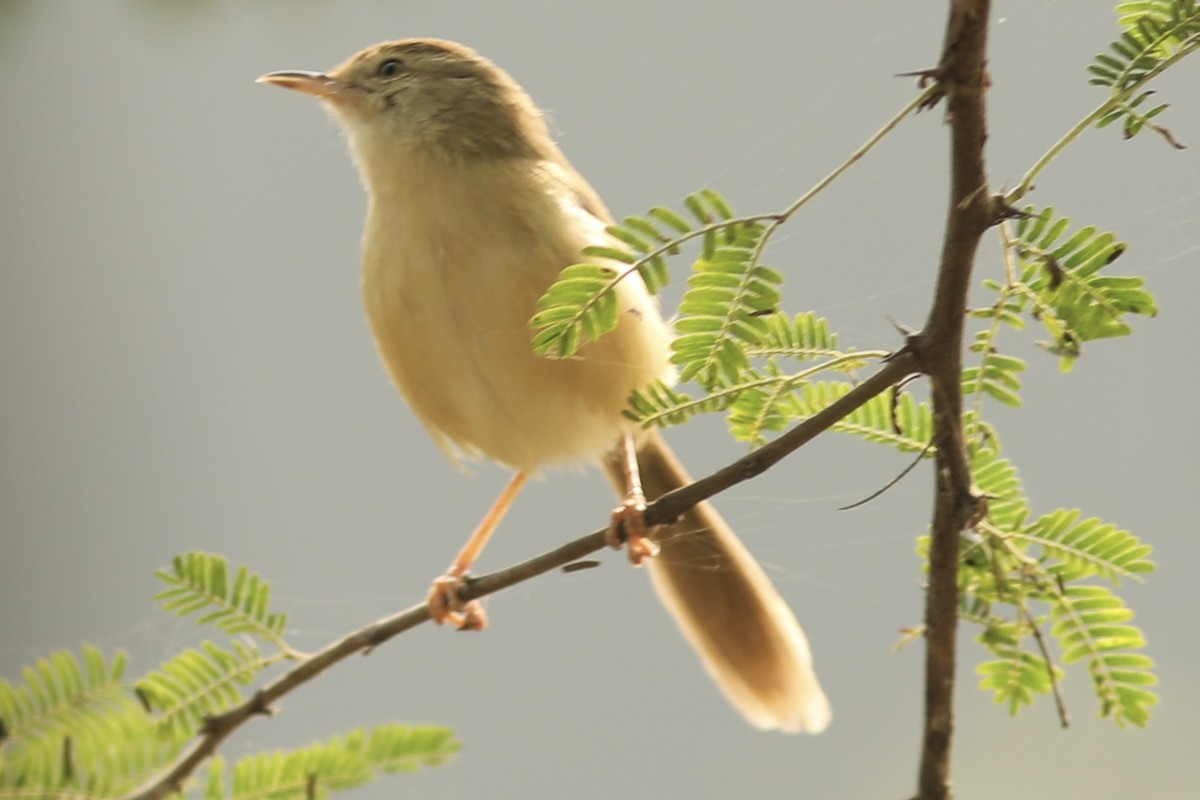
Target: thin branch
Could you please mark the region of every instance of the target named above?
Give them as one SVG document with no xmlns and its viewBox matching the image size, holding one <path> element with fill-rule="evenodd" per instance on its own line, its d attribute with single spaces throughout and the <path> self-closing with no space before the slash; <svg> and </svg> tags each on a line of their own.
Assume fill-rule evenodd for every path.
<svg viewBox="0 0 1200 800">
<path fill-rule="evenodd" d="M 918 797 L 922 800 L 945 800 L 950 797 L 950 758 L 953 730 L 953 699 L 958 602 L 959 535 L 979 517 L 984 507 L 982 497 L 973 489 L 963 440 L 961 383 L 963 334 L 970 278 L 980 238 L 997 217 L 994 200 L 988 193 L 983 155 L 986 138 L 985 96 L 987 81 L 985 69 L 989 0 L 951 0 L 944 46 L 936 76 L 947 101 L 947 118 L 951 131 L 951 182 L 948 215 L 934 300 L 925 329 L 910 340 L 930 383 L 935 414 L 936 484 L 925 620 L 926 630 L 925 715 L 922 754 L 918 778 Z"/>
<path fill-rule="evenodd" d="M 937 93 L 937 86 L 930 86 L 923 91 L 907 104 L 841 164 L 816 184 L 807 192 L 795 201 L 776 217 L 776 225 L 785 222 L 812 199 L 862 158 L 905 119 L 908 115 L 925 106 Z"/>
<path fill-rule="evenodd" d="M 757 264 L 774 233 L 804 206 L 865 156 L 909 115 L 923 108 L 935 98 L 939 90 L 937 86 L 929 86 L 905 106 L 842 163 L 780 213 L 769 220 L 763 233 L 756 245 L 750 259 L 750 263 Z"/>
<path fill-rule="evenodd" d="M 1030 611 L 1023 597 L 1020 604 L 1020 611 L 1029 625 L 1045 663 L 1061 726 L 1064 730 L 1070 726 L 1070 717 L 1056 672 L 1056 666 L 1044 636 L 1036 620 Z"/>
<path fill-rule="evenodd" d="M 1005 195 L 1005 201 L 1010 204 L 1018 203 L 1033 187 L 1036 177 L 1070 144 L 1112 110 L 1124 104 L 1147 84 L 1156 78 L 1176 63 L 1200 48 L 1200 41 L 1190 46 L 1183 47 L 1147 71 L 1143 77 L 1119 90 L 1115 86 L 1111 96 L 1095 108 L 1066 133 L 1045 153 L 1041 156 L 1022 178 L 1016 187 Z"/>
<path fill-rule="evenodd" d="M 939 88 L 931 85 L 908 103 L 843 162 L 781 212 L 765 213 L 714 222 L 680 235 L 641 255 L 583 306 L 579 313 L 598 302 L 599 298 L 612 291 L 619 282 L 647 265 L 655 259 L 668 254 L 684 243 L 707 235 L 711 233 L 746 224 L 766 223 L 767 228 L 757 245 L 751 259 L 753 263 L 757 262 L 774 231 L 873 149 L 910 114 L 924 107 L 938 94 Z"/>
<path fill-rule="evenodd" d="M 916 359 L 906 347 L 882 365 L 880 370 L 833 403 L 771 442 L 706 477 L 663 495 L 647 507 L 645 517 L 649 526 L 669 523 L 700 502 L 740 483 L 758 476 L 866 403 L 915 371 Z M 579 559 L 604 547 L 607 542 L 605 528 L 514 566 L 469 580 L 459 592 L 464 602 L 488 595 Z"/>
<path fill-rule="evenodd" d="M 693 409 L 702 409 L 713 400 L 734 399 L 751 389 L 766 387 L 781 387 L 786 390 L 794 387 L 823 372 L 837 369 L 847 364 L 855 364 L 866 359 L 885 359 L 891 356 L 887 351 L 877 350 L 867 350 L 843 353 L 824 362 L 789 375 L 770 375 L 723 388 L 712 393 L 672 405 L 655 412 L 636 418 L 636 421 L 644 427 L 657 424 L 673 415 Z"/>
<path fill-rule="evenodd" d="M 423 603 L 359 629 L 315 653 L 235 707 L 208 719 L 195 742 L 166 770 L 127 796 L 123 800 L 158 800 L 182 789 L 184 783 L 216 750 L 220 744 L 253 717 L 272 713 L 271 704 L 336 664 L 357 653 L 365 653 L 400 634 L 430 620 L 429 608 Z M 660 497 L 646 508 L 646 522 L 652 525 L 668 522 L 703 500 L 762 473 L 879 394 L 914 372 L 918 361 L 906 347 L 884 363 L 879 371 L 842 397 L 767 445 L 702 479 Z M 464 601 L 480 598 L 578 560 L 607 546 L 607 527 L 581 537 L 524 562 L 468 581 L 459 592 Z"/>
</svg>

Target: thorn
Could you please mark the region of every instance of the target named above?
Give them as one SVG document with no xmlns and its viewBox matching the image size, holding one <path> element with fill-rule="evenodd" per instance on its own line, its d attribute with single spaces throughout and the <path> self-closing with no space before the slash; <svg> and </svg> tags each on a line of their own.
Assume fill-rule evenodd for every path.
<svg viewBox="0 0 1200 800">
<path fill-rule="evenodd" d="M 914 77 L 918 79 L 917 84 L 919 88 L 926 88 L 932 82 L 940 81 L 941 77 L 941 71 L 940 67 L 936 67 L 898 73 L 893 76 L 898 78 L 909 77 Z"/>
<path fill-rule="evenodd" d="M 917 107 L 918 112 L 934 108 L 947 93 L 940 86 L 942 79 L 942 68 L 938 67 L 918 70 L 907 72 L 899 73 L 894 77 L 915 77 L 917 81 L 917 87 L 922 90 L 926 89 L 932 84 L 937 86 L 936 90 Z"/>
<path fill-rule="evenodd" d="M 907 339 L 912 337 L 917 332 L 907 326 L 889 315 L 886 318 L 891 325 L 904 337 Z"/>
<path fill-rule="evenodd" d="M 866 497 L 860 500 L 843 507 L 840 507 L 836 510 L 841 511 L 850 510 L 863 505 L 875 499 L 887 491 L 898 483 L 921 462 L 932 449 L 933 444 L 931 441 L 917 456 L 913 461 L 898 474 L 882 487 Z"/>
<path fill-rule="evenodd" d="M 995 194 L 992 198 L 994 224 L 1009 219 L 1031 219 L 1033 215 L 1028 212 L 1010 205 L 1006 200 L 1004 194 Z"/>
</svg>

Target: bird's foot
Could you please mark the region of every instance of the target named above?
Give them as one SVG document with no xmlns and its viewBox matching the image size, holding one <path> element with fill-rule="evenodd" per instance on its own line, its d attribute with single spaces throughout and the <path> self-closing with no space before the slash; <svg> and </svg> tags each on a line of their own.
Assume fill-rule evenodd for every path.
<svg viewBox="0 0 1200 800">
<path fill-rule="evenodd" d="M 641 566 L 645 559 L 655 557 L 659 551 L 658 545 L 648 537 L 649 529 L 645 520 L 646 503 L 643 497 L 631 496 L 612 512 L 607 535 L 607 543 L 615 549 L 620 549 L 624 543 L 631 563 L 635 566 Z"/>
<path fill-rule="evenodd" d="M 488 623 L 487 615 L 481 603 L 477 599 L 465 602 L 459 597 L 459 591 L 465 581 L 465 574 L 453 569 L 434 580 L 427 598 L 427 602 L 432 620 L 439 625 L 449 622 L 459 631 L 479 631 L 485 629 Z"/>
</svg>

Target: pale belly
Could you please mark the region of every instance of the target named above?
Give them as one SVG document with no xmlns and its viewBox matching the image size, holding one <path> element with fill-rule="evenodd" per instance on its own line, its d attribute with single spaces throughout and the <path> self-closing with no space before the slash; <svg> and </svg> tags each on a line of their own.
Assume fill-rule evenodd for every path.
<svg viewBox="0 0 1200 800">
<path fill-rule="evenodd" d="M 386 236 L 372 238 L 385 246 L 364 251 L 363 292 L 368 314 L 382 360 L 412 409 L 451 455 L 484 456 L 526 471 L 573 460 L 596 458 L 613 447 L 630 424 L 622 415 L 630 392 L 657 378 L 669 377 L 669 334 L 655 304 L 635 277 L 624 284 L 619 295 L 622 320 L 617 329 L 567 361 L 538 358 L 531 352 L 528 321 L 542 292 L 573 257 L 562 246 L 530 241 L 483 249 L 450 237 L 435 243 L 387 242 Z M 429 255 L 421 261 L 400 257 L 415 250 Z"/>
</svg>

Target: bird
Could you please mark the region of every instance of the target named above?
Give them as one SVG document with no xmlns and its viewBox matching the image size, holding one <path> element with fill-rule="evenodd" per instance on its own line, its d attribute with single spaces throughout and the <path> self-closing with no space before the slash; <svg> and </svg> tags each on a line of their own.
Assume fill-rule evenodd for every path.
<svg viewBox="0 0 1200 800">
<path fill-rule="evenodd" d="M 473 562 L 528 478 L 550 467 L 587 461 L 600 464 L 622 501 L 610 520 L 609 542 L 627 547 L 632 562 L 645 566 L 660 599 L 720 690 L 749 723 L 764 730 L 820 733 L 831 720 L 830 704 L 817 679 L 807 638 L 791 609 L 761 567 L 712 504 L 703 501 L 670 524 L 647 530 L 642 514 L 647 502 L 692 480 L 659 431 L 642 429 L 624 415 L 630 393 L 657 380 L 673 381 L 670 327 L 640 277 L 633 273 L 616 285 L 617 328 L 584 346 L 571 358 L 552 359 L 534 355 L 528 323 L 541 296 L 566 266 L 581 262 L 584 247 L 618 245 L 608 230 L 614 219 L 590 184 L 573 168 L 553 139 L 544 116 L 526 91 L 506 71 L 465 45 L 435 38 L 408 38 L 368 47 L 328 72 L 292 70 L 270 72 L 257 80 L 316 97 L 340 124 L 368 197 L 361 257 L 361 292 L 377 349 L 388 374 L 408 405 L 451 460 L 487 458 L 513 469 L 513 477 L 445 574 L 434 580 L 427 603 L 434 621 L 477 630 L 488 623 L 479 601 L 463 603 L 457 594 Z"/>
</svg>

